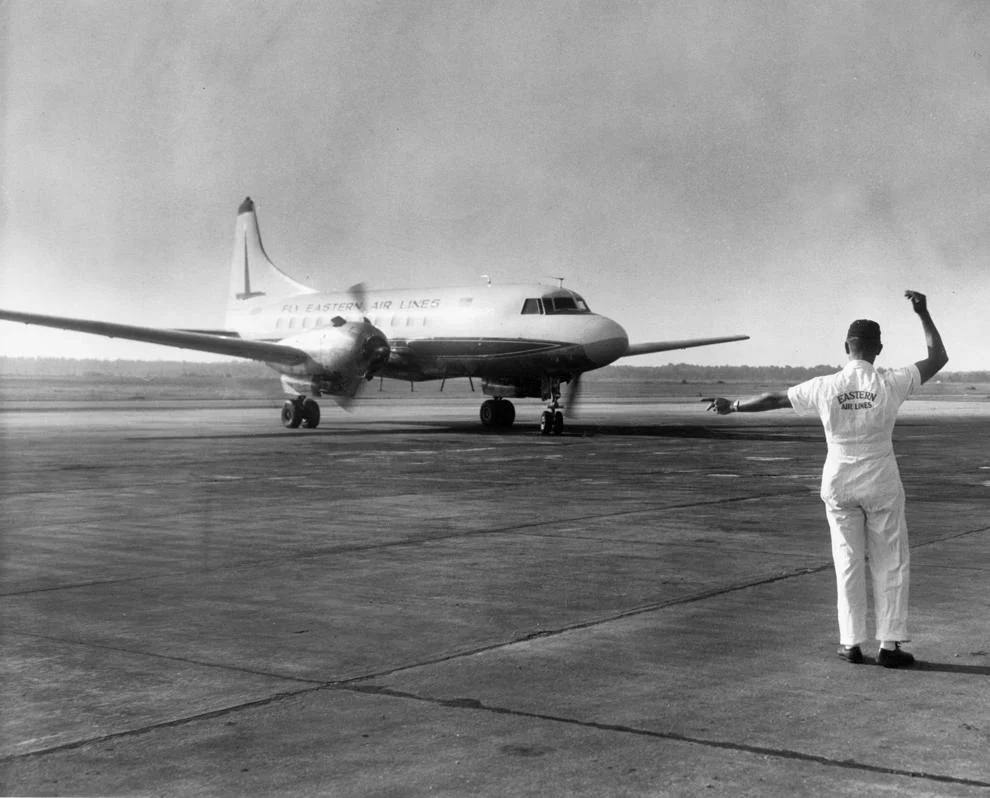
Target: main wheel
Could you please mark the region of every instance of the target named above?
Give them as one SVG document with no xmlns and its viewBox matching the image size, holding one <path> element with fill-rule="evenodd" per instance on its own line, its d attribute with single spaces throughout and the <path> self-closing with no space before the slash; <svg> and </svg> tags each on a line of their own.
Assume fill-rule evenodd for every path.
<svg viewBox="0 0 990 798">
<path fill-rule="evenodd" d="M 563 432 L 564 420 L 563 413 L 559 410 L 554 412 L 552 423 L 552 435 L 558 436 Z"/>
<path fill-rule="evenodd" d="M 303 401 L 301 410 L 302 420 L 302 426 L 309 428 L 316 428 L 319 424 L 321 415 L 319 404 L 311 398 L 308 398 Z"/>
<path fill-rule="evenodd" d="M 480 417 L 483 425 L 491 427 L 510 427 L 513 423 L 515 419 L 515 410 L 514 406 L 510 401 L 503 399 L 490 399 L 483 402 L 480 409 Z"/>
<path fill-rule="evenodd" d="M 514 423 L 515 417 L 515 409 L 513 404 L 507 400 L 501 399 L 495 401 L 497 425 L 503 427 L 510 427 Z"/>
<path fill-rule="evenodd" d="M 283 404 L 281 411 L 281 418 L 283 425 L 287 428 L 298 428 L 303 421 L 302 403 L 292 400 L 286 400 Z"/>
<path fill-rule="evenodd" d="M 480 408 L 480 418 L 483 425 L 489 427 L 497 425 L 498 412 L 495 400 L 489 399 L 483 402 Z"/>
</svg>

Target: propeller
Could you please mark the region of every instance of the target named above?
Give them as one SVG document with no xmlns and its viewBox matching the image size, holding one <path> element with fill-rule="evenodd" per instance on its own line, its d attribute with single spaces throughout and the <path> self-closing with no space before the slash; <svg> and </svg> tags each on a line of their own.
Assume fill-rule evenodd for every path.
<svg viewBox="0 0 990 798">
<path fill-rule="evenodd" d="M 378 371 L 386 364 L 391 353 L 390 347 L 386 338 L 379 334 L 376 327 L 376 333 L 366 340 L 362 350 L 363 357 L 367 359 L 368 364 L 364 376 L 365 381 L 371 380 Z M 362 281 L 349 287 L 348 293 L 364 315 L 367 305 L 367 284 Z M 372 325 L 367 316 L 363 315 L 363 320 L 366 324 Z"/>
<path fill-rule="evenodd" d="M 362 322 L 372 330 L 367 336 L 361 348 L 361 356 L 365 364 L 361 380 L 355 382 L 353 392 L 348 395 L 337 395 L 333 397 L 339 406 L 346 410 L 350 410 L 351 406 L 358 395 L 365 382 L 370 381 L 387 363 L 391 354 L 391 349 L 386 337 L 378 330 L 364 314 L 367 306 L 367 286 L 363 281 L 349 287 L 348 293 L 362 313 Z"/>
<path fill-rule="evenodd" d="M 370 336 L 365 342 L 363 349 L 363 354 L 367 361 L 366 370 L 364 376 L 365 381 L 370 381 L 375 375 L 379 371 L 386 365 L 391 354 L 391 349 L 386 339 L 377 333 Z"/>
</svg>

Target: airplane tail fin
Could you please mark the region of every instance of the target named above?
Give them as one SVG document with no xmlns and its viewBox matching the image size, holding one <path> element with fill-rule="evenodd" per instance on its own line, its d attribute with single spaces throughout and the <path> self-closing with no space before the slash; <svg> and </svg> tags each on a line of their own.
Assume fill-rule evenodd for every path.
<svg viewBox="0 0 990 798">
<path fill-rule="evenodd" d="M 235 231 L 234 249 L 232 254 L 228 303 L 228 319 L 250 312 L 250 308 L 260 300 L 269 302 L 280 298 L 302 294 L 317 293 L 315 289 L 296 282 L 274 265 L 266 253 L 262 243 L 253 201 L 248 196 L 239 207 Z"/>
</svg>

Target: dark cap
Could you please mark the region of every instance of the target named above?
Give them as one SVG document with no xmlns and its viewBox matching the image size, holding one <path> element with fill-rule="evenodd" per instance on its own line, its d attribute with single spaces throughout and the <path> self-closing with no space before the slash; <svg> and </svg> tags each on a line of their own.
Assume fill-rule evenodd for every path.
<svg viewBox="0 0 990 798">
<path fill-rule="evenodd" d="M 874 321 L 865 319 L 860 319 L 853 322 L 850 326 L 847 335 L 847 339 L 858 339 L 866 341 L 880 341 L 881 337 L 881 331 L 878 323 Z"/>
</svg>

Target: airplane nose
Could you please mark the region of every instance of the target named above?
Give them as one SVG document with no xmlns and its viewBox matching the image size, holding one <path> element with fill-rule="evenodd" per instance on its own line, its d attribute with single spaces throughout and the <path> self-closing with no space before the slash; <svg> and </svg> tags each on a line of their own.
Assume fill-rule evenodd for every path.
<svg viewBox="0 0 990 798">
<path fill-rule="evenodd" d="M 603 317 L 597 320 L 594 331 L 593 340 L 584 345 L 585 355 L 598 367 L 608 365 L 624 355 L 628 348 L 628 337 L 625 330 L 618 323 Z"/>
</svg>

